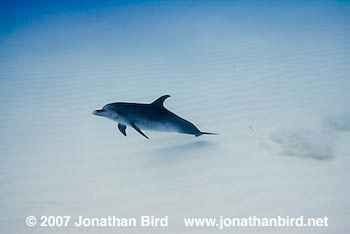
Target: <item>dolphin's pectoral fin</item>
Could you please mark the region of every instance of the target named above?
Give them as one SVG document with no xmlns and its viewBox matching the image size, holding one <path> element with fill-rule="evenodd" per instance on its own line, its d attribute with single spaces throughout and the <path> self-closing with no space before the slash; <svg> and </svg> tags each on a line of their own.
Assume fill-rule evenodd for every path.
<svg viewBox="0 0 350 234">
<path fill-rule="evenodd" d="M 155 106 L 163 107 L 163 104 L 165 100 L 169 97 L 171 96 L 169 95 L 164 95 L 160 97 L 153 102 L 151 104 Z"/>
<path fill-rule="evenodd" d="M 126 136 L 126 125 L 118 123 L 118 128 L 121 133 L 125 136 Z"/>
<path fill-rule="evenodd" d="M 133 122 L 130 122 L 130 125 L 138 132 L 146 138 L 149 139 Z"/>
</svg>

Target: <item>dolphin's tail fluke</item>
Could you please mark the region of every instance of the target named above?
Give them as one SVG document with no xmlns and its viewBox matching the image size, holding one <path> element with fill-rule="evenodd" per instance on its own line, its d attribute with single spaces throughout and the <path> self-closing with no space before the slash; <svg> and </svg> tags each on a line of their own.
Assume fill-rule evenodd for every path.
<svg viewBox="0 0 350 234">
<path fill-rule="evenodd" d="M 208 135 L 220 135 L 217 133 L 204 132 L 200 132 L 194 136 L 198 137 L 205 134 Z"/>
</svg>

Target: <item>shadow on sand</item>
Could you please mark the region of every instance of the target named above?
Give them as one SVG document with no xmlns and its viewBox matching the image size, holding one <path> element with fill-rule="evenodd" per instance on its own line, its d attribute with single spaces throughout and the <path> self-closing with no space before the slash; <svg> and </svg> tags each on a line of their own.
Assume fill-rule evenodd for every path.
<svg viewBox="0 0 350 234">
<path fill-rule="evenodd" d="M 155 155 L 154 161 L 155 160 L 161 163 L 180 161 L 188 159 L 195 157 L 197 157 L 203 154 L 206 155 L 206 151 L 210 149 L 211 150 L 216 145 L 215 143 L 203 140 L 199 140 L 201 141 L 197 141 L 188 143 L 183 143 L 160 148 L 155 150 L 152 155 Z"/>
</svg>

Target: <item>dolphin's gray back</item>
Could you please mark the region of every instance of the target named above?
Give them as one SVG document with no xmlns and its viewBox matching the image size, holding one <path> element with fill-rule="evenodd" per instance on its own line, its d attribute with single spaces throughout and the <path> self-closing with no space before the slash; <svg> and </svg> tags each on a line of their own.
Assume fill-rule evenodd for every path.
<svg viewBox="0 0 350 234">
<path fill-rule="evenodd" d="M 183 133 L 192 134 L 196 135 L 200 133 L 199 129 L 195 127 L 192 123 L 184 119 L 170 111 L 165 108 L 166 107 L 148 104 L 124 103 L 122 110 L 124 116 L 129 120 L 133 122 L 141 129 L 148 130 L 165 131 L 169 131 Z"/>
</svg>

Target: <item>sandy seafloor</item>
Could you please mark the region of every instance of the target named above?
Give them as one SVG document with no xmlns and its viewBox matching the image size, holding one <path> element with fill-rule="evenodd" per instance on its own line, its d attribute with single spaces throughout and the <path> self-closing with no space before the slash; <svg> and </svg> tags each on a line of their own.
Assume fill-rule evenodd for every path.
<svg viewBox="0 0 350 234">
<path fill-rule="evenodd" d="M 350 225 L 349 181 L 350 175 L 350 75 L 349 4 L 345 2 L 331 2 L 242 4 L 225 2 L 219 4 L 179 3 L 164 3 L 158 4 L 134 4 L 95 10 L 45 15 L 2 35 L 0 39 L 0 187 L 0 233 L 262 233 L 349 233 Z M 127 137 L 122 136 L 112 121 L 92 115 L 92 111 L 110 102 L 121 101 L 148 103 L 165 94 L 173 96 L 164 103 L 168 109 L 191 121 L 203 131 L 217 132 L 221 135 L 196 137 L 173 133 L 145 132 L 151 139 L 147 140 L 129 127 Z M 113 215 L 123 217 L 138 217 L 142 215 L 169 216 L 169 228 L 54 228 L 26 227 L 24 218 L 29 215 L 64 215 L 94 217 Z M 255 215 L 261 217 L 290 216 L 320 217 L 329 216 L 329 227 L 239 228 L 184 228 L 182 217 L 221 217 L 244 217 Z"/>
</svg>

